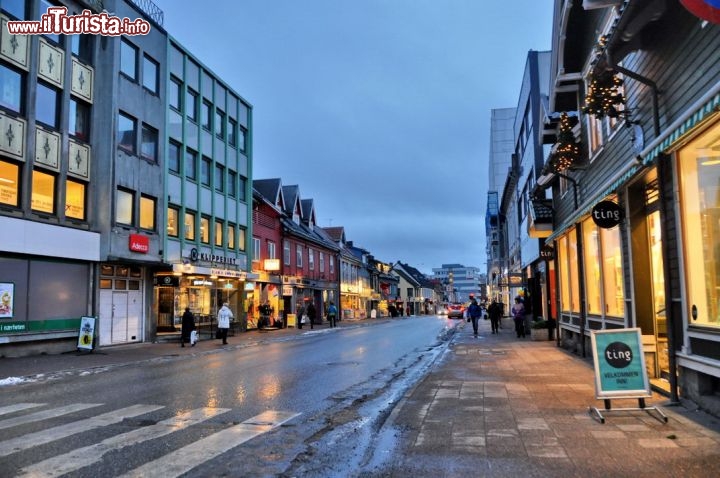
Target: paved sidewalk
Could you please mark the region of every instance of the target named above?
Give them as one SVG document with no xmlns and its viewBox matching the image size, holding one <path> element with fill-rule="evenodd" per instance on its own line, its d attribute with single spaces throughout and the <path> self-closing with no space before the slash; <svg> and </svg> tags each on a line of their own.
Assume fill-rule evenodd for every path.
<svg viewBox="0 0 720 478">
<path fill-rule="evenodd" d="M 400 448 L 393 456 L 400 457 L 389 469 L 376 476 L 450 477 L 479 476 L 506 477 L 720 477 L 720 420 L 686 406 L 671 406 L 665 397 L 655 394 L 646 401 L 648 406 L 658 405 L 668 418 L 667 424 L 644 411 L 606 413 L 604 425 L 588 414 L 588 407 L 604 407 L 603 402 L 594 397 L 594 374 L 591 362 L 557 347 L 554 341 L 539 342 L 516 338 L 514 331 L 505 328 L 497 335 L 491 333 L 489 323 L 481 322 L 481 338 L 473 338 L 471 324 L 460 324 L 446 356 L 419 385 L 412 390 L 393 414 L 391 423 L 398 429 Z M 638 407 L 638 400 L 613 400 L 612 407 Z"/>
</svg>

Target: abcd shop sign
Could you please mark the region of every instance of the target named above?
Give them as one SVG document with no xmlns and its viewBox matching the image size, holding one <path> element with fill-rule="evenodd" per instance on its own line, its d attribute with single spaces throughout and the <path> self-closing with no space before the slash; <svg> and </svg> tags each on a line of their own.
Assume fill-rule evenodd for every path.
<svg viewBox="0 0 720 478">
<path fill-rule="evenodd" d="M 594 331 L 591 336 L 594 359 L 596 399 L 621 398 L 642 398 L 651 396 L 650 386 L 646 369 L 644 356 L 642 348 L 641 333 L 639 328 Z"/>
</svg>

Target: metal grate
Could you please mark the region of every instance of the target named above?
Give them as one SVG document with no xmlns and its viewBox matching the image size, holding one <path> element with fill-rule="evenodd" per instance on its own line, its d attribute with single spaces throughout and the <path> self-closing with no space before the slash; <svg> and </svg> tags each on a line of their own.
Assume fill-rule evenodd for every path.
<svg viewBox="0 0 720 478">
<path fill-rule="evenodd" d="M 163 26 L 164 16 L 164 12 L 156 5 L 150 0 L 128 0 L 136 6 L 142 11 L 159 26 Z"/>
</svg>

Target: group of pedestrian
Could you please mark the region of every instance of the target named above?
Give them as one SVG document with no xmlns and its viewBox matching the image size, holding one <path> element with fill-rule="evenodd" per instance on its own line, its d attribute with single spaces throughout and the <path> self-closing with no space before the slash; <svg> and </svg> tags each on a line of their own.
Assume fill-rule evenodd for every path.
<svg viewBox="0 0 720 478">
<path fill-rule="evenodd" d="M 186 307 L 182 317 L 181 328 L 181 347 L 185 347 L 185 343 L 190 343 L 193 347 L 197 340 L 197 334 L 194 314 L 191 312 L 190 307 Z M 218 311 L 217 320 L 217 329 L 216 338 L 221 339 L 223 344 L 227 345 L 227 339 L 230 326 L 230 321 L 235 318 L 226 301 Z"/>
<path fill-rule="evenodd" d="M 490 321 L 492 334 L 498 334 L 501 327 L 501 321 L 504 312 L 502 304 L 493 298 L 486 310 L 473 298 L 467 310 L 467 321 L 472 322 L 473 330 L 473 336 L 477 338 L 478 334 L 479 319 L 486 314 Z M 521 298 L 517 297 L 511 311 L 516 333 L 518 338 L 525 338 L 525 309 Z"/>
</svg>

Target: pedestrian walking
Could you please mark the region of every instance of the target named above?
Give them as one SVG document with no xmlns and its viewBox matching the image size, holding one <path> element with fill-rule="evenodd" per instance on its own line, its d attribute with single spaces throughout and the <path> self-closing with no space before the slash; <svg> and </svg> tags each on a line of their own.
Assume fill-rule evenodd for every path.
<svg viewBox="0 0 720 478">
<path fill-rule="evenodd" d="M 511 310 L 515 326 L 515 330 L 518 338 L 525 338 L 525 310 L 524 306 L 520 297 L 515 297 L 515 303 Z"/>
<path fill-rule="evenodd" d="M 227 344 L 227 338 L 230 325 L 230 320 L 234 318 L 234 316 L 227 302 L 225 302 L 218 312 L 218 338 L 221 338 L 223 340 L 222 344 Z"/>
<path fill-rule="evenodd" d="M 192 331 L 195 330 L 195 320 L 194 316 L 189 307 L 186 307 L 184 313 L 182 317 L 181 330 L 181 347 L 185 347 L 185 342 L 190 342 L 192 347 L 196 344 L 190 340 Z"/>
<path fill-rule="evenodd" d="M 296 317 L 297 327 L 298 329 L 302 329 L 303 324 L 304 325 L 303 321 L 306 320 L 305 309 L 302 305 L 298 305 Z"/>
<path fill-rule="evenodd" d="M 478 336 L 478 322 L 482 314 L 482 308 L 478 305 L 477 300 L 473 298 L 467 312 L 469 322 L 472 321 L 473 331 L 473 335 L 476 339 Z"/>
<path fill-rule="evenodd" d="M 310 324 L 311 329 L 314 329 L 315 322 L 317 315 L 316 309 L 313 302 L 312 303 L 312 299 L 307 306 L 305 312 L 308 317 Z"/>
<path fill-rule="evenodd" d="M 333 302 L 330 302 L 327 313 L 328 321 L 330 322 L 330 326 L 332 327 L 336 327 L 337 309 L 335 306 Z"/>
<path fill-rule="evenodd" d="M 499 326 L 502 316 L 502 308 L 494 298 L 488 308 L 488 313 L 491 324 L 492 334 L 499 334 Z"/>
</svg>

